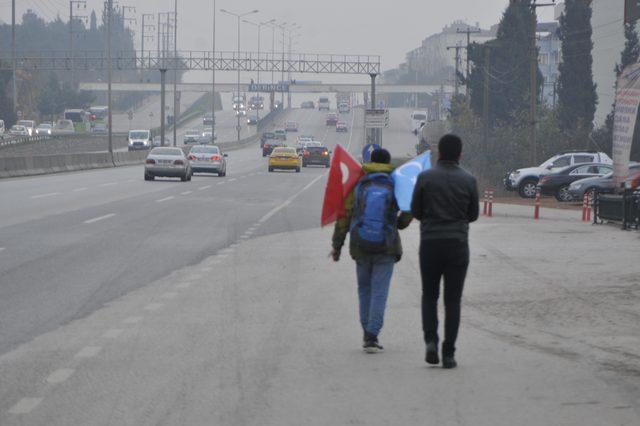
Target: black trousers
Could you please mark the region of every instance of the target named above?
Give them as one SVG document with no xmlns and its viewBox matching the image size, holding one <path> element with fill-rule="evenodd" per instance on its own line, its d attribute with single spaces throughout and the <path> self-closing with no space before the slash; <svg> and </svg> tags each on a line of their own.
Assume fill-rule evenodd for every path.
<svg viewBox="0 0 640 426">
<path fill-rule="evenodd" d="M 443 356 L 453 355 L 455 351 L 455 343 L 457 338 L 460 321 L 461 299 L 469 262 L 469 249 L 467 240 L 449 239 L 440 240 L 422 240 L 420 248 L 420 264 L 423 290 L 422 303 L 422 318 L 425 343 L 439 342 L 438 329 L 438 313 L 437 309 L 440 292 L 440 279 L 444 276 L 445 333 L 445 338 L 442 349 Z"/>
</svg>

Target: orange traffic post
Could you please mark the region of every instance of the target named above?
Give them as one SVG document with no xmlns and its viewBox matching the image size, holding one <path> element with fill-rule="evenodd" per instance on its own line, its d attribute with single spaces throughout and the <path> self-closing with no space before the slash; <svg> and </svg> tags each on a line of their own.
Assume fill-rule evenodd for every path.
<svg viewBox="0 0 640 426">
<path fill-rule="evenodd" d="M 492 217 L 493 215 L 493 211 L 492 206 L 493 208 L 494 190 L 490 188 L 489 192 L 488 211 L 488 217 Z"/>
<path fill-rule="evenodd" d="M 586 218 L 586 222 L 591 222 L 592 217 L 593 197 L 593 193 L 589 192 L 587 196 L 587 203 Z"/>
<path fill-rule="evenodd" d="M 582 220 L 583 222 L 587 222 L 589 219 L 587 218 L 588 202 L 589 197 L 587 193 L 585 193 L 583 198 L 582 215 Z"/>
<path fill-rule="evenodd" d="M 486 216 L 487 216 L 488 212 L 488 190 L 485 189 L 484 193 L 483 202 L 484 200 L 483 209 L 483 215 Z"/>
<path fill-rule="evenodd" d="M 536 191 L 535 204 L 534 215 L 534 219 L 537 220 L 540 218 L 540 191 L 539 187 Z"/>
</svg>

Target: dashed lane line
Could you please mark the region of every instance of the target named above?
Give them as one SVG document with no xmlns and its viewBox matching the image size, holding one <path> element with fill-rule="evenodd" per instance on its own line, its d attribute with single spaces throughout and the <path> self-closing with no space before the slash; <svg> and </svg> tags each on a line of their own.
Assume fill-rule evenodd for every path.
<svg viewBox="0 0 640 426">
<path fill-rule="evenodd" d="M 258 221 L 261 224 L 268 220 L 281 210 L 285 208 L 291 204 L 296 198 L 310 188 L 325 175 L 320 175 L 315 178 L 308 184 L 299 191 L 291 196 L 284 202 L 280 205 L 274 208 L 270 211 Z"/>
<path fill-rule="evenodd" d="M 232 182 L 237 181 L 237 178 L 232 178 L 227 182 Z"/>
<path fill-rule="evenodd" d="M 104 183 L 99 185 L 99 187 L 105 187 L 114 186 L 118 184 L 117 182 L 107 182 L 109 183 Z"/>
<path fill-rule="evenodd" d="M 211 188 L 211 185 L 205 185 L 207 186 L 203 186 L 197 189 L 200 191 L 206 190 Z"/>
<path fill-rule="evenodd" d="M 59 192 L 53 192 L 51 193 L 35 195 L 30 197 L 32 199 L 39 199 L 52 197 L 57 196 L 62 194 Z"/>
<path fill-rule="evenodd" d="M 63 368 L 57 370 L 52 373 L 47 377 L 46 382 L 50 384 L 59 384 L 64 382 L 70 378 L 74 374 L 75 370 L 67 368 Z"/>
<path fill-rule="evenodd" d="M 96 356 L 102 349 L 102 347 L 98 346 L 87 346 L 83 348 L 73 357 L 76 358 L 91 358 Z"/>
<path fill-rule="evenodd" d="M 141 316 L 136 316 L 132 317 L 129 317 L 124 320 L 123 319 L 123 323 L 128 324 L 136 324 L 142 321 L 143 317 Z"/>
<path fill-rule="evenodd" d="M 144 307 L 144 310 L 149 311 L 156 311 L 164 307 L 164 304 L 160 303 L 151 303 Z"/>
<path fill-rule="evenodd" d="M 27 414 L 34 410 L 42 401 L 42 398 L 23 398 L 11 408 L 7 411 L 11 414 Z"/>
<path fill-rule="evenodd" d="M 108 219 L 113 217 L 117 214 L 113 213 L 111 213 L 102 216 L 91 219 L 84 221 L 85 224 L 91 224 Z"/>
<path fill-rule="evenodd" d="M 160 199 L 159 199 L 155 201 L 159 203 L 171 200 L 175 198 L 174 196 L 170 196 Z"/>
<path fill-rule="evenodd" d="M 80 187 L 82 188 L 77 188 L 72 191 L 74 192 L 82 192 L 88 190 L 88 188 L 86 187 Z"/>
<path fill-rule="evenodd" d="M 192 191 L 186 191 L 184 192 L 183 192 L 180 194 L 184 196 L 192 194 L 194 192 Z"/>
</svg>

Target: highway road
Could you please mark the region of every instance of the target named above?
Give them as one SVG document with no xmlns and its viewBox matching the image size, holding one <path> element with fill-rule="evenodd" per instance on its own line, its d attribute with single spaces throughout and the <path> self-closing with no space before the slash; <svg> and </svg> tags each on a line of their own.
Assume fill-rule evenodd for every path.
<svg viewBox="0 0 640 426">
<path fill-rule="evenodd" d="M 230 152 L 227 177 L 196 175 L 191 182 L 162 179 L 145 183 L 141 166 L 0 181 L 0 425 L 8 425 L 370 425 L 566 425 L 571 426 L 636 425 L 640 412 L 640 379 L 637 278 L 640 268 L 633 261 L 638 235 L 582 224 L 574 211 L 544 211 L 542 220 L 534 224 L 529 207 L 496 206 L 494 219 L 483 218 L 472 230 L 472 266 L 465 302 L 457 371 L 425 367 L 419 320 L 418 225 L 402 233 L 406 255 L 396 268 L 382 341 L 387 351 L 379 356 L 366 356 L 360 349 L 361 334 L 357 320 L 354 264 L 346 255 L 338 265 L 329 261 L 331 229 L 318 229 L 326 168 L 305 168 L 300 172 L 269 173 L 257 145 Z M 324 112 L 294 109 L 280 119 L 299 121 L 301 132 L 312 133 L 332 148 L 339 142 L 358 157 L 363 141 L 362 109 L 345 116 L 351 131 L 341 135 L 324 125 Z M 395 110 L 383 143 L 396 157 L 414 154 L 415 137 L 409 132 L 409 110 Z M 614 235 L 618 250 L 603 253 L 593 249 Z M 572 253 L 568 269 L 566 252 Z"/>
</svg>

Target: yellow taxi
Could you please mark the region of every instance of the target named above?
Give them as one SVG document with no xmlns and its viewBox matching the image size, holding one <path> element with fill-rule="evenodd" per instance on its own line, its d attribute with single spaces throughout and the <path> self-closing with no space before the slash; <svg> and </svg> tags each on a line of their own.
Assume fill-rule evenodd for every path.
<svg viewBox="0 0 640 426">
<path fill-rule="evenodd" d="M 301 170 L 302 160 L 295 148 L 285 147 L 276 147 L 269 156 L 268 167 L 268 171 L 272 172 L 277 169 L 286 170 L 295 170 L 298 174 Z"/>
</svg>

